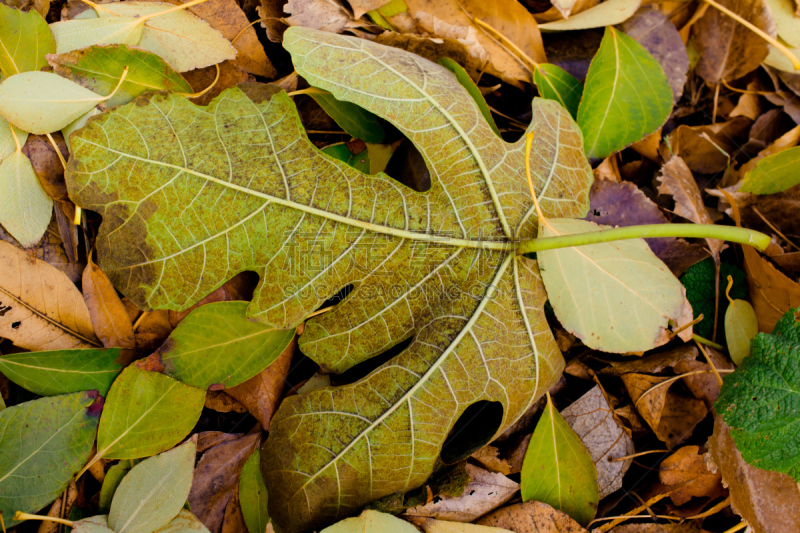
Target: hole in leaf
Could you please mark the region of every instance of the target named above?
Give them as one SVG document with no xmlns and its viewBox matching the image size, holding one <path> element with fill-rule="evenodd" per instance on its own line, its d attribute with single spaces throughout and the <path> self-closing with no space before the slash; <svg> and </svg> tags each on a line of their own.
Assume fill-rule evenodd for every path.
<svg viewBox="0 0 800 533">
<path fill-rule="evenodd" d="M 409 139 L 403 138 L 400 144 L 394 152 L 388 163 L 384 172 L 397 181 L 405 185 L 418 192 L 423 192 L 428 191 L 431 187 L 431 176 L 422 155 Z"/>
<path fill-rule="evenodd" d="M 0 307 L 0 317 L 3 317 L 8 311 L 12 309 L 12 307 L 8 306 L 3 306 L 5 307 Z"/>
<path fill-rule="evenodd" d="M 15 321 L 17 322 L 12 323 L 11 327 L 13 328 L 11 329 L 17 329 L 20 327 L 21 323 L 20 321 Z"/>
<path fill-rule="evenodd" d="M 342 385 L 352 383 L 361 379 L 377 368 L 405 350 L 410 344 L 414 337 L 409 337 L 384 352 L 358 364 L 338 375 L 331 375 L 332 385 Z"/>
<path fill-rule="evenodd" d="M 503 408 L 501 403 L 483 400 L 470 405 L 459 418 L 447 438 L 443 446 L 440 457 L 441 461 L 448 465 L 467 458 L 474 452 L 490 442 L 502 422 L 503 416 Z"/>
<path fill-rule="evenodd" d="M 353 284 L 348 284 L 335 293 L 324 302 L 318 309 L 322 309 L 336 305 L 342 302 L 351 292 L 353 288 Z"/>
</svg>

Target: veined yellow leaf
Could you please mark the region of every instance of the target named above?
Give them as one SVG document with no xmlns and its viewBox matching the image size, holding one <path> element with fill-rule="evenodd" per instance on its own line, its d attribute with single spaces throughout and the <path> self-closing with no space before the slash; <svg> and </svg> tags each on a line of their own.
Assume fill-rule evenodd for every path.
<svg viewBox="0 0 800 533">
<path fill-rule="evenodd" d="M 52 73 L 36 71 L 18 74 L 10 77 L 0 84 L 0 115 L 17 127 L 34 134 L 46 134 L 63 128 L 80 117 L 106 98 L 86 89 L 71 81 Z"/>
<path fill-rule="evenodd" d="M 20 146 L 24 145 L 28 137 L 28 133 L 19 129 L 14 127 L 10 123 L 0 116 L 0 161 L 2 161 L 16 150 L 16 143 L 14 139 L 14 134 L 12 134 L 12 127 Z"/>
<path fill-rule="evenodd" d="M 60 54 L 95 45 L 125 44 L 133 46 L 139 43 L 143 33 L 144 24 L 139 20 L 133 17 L 119 16 L 121 17 L 94 18 L 53 23 L 49 26 L 56 40 L 56 53 Z"/>
<path fill-rule="evenodd" d="M 20 151 L 15 151 L 0 164 L 0 222 L 7 231 L 25 247 L 36 245 L 45 232 L 50 221 L 53 207 L 53 201 L 45 192 L 39 182 L 28 157 Z"/>
<path fill-rule="evenodd" d="M 10 76 L 22 72 L 38 70 L 47 64 L 45 55 L 54 51 L 56 45 L 44 19 L 34 10 L 27 12 L 0 4 L 0 69 L 5 76 Z"/>
</svg>

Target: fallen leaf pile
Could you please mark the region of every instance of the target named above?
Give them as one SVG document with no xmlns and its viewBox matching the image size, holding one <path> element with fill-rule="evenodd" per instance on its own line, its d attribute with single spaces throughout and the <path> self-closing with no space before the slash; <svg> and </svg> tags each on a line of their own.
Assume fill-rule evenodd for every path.
<svg viewBox="0 0 800 533">
<path fill-rule="evenodd" d="M 652 3 L 638 0 L 119 0 L 12 0 L 0 6 L 0 529 L 23 533 L 194 532 L 614 533 L 793 532 L 800 524 L 798 429 L 800 318 L 800 6 L 793 0 L 700 0 Z"/>
</svg>

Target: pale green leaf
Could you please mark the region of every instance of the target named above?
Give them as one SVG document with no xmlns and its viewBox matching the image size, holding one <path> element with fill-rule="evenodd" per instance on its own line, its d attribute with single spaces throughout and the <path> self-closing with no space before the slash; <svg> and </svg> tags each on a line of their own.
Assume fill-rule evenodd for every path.
<svg viewBox="0 0 800 533">
<path fill-rule="evenodd" d="M 113 497 L 122 480 L 140 460 L 122 460 L 110 467 L 106 472 L 99 495 L 98 510 L 101 512 L 108 512 L 110 508 Z"/>
<path fill-rule="evenodd" d="M 44 398 L 19 404 L 0 411 L 0 507 L 7 527 L 15 525 L 13 518 L 16 511 L 34 513 L 60 495 L 67 486 L 70 480 L 88 458 L 93 445 L 99 411 L 92 407 L 98 397 L 95 392 L 83 392 L 73 394 Z"/>
<path fill-rule="evenodd" d="M 99 94 L 108 95 L 116 88 L 127 66 L 128 69 L 125 78 L 118 90 L 109 100 L 102 104 L 107 107 L 113 107 L 130 102 L 136 97 L 148 91 L 169 91 L 187 94 L 193 93 L 192 88 L 184 78 L 173 70 L 157 55 L 123 45 L 97 46 L 75 52 L 48 57 L 48 61 L 56 73 L 77 83 Z"/>
<path fill-rule="evenodd" d="M 184 9 L 148 19 L 145 23 L 141 38 L 136 46 L 159 56 L 178 72 L 183 72 L 216 64 L 236 57 L 237 51 L 223 35 L 206 22 Z M 174 4 L 155 2 L 126 2 L 105 3 L 102 7 L 118 15 L 133 17 L 150 15 L 173 8 Z M 110 13 L 100 12 L 100 18 L 114 17 Z"/>
<path fill-rule="evenodd" d="M 206 527 L 196 516 L 186 509 L 181 509 L 177 516 L 174 518 L 167 524 L 154 531 L 153 533 L 209 533 L 209 531 Z"/>
<path fill-rule="evenodd" d="M 197 308 L 184 318 L 158 351 L 166 374 L 189 385 L 203 389 L 220 384 L 226 388 L 230 388 L 251 378 L 266 368 L 288 345 L 295 336 L 295 329 L 278 330 L 257 322 L 250 321 L 246 316 L 247 301 L 232 301 L 211 303 Z"/>
<path fill-rule="evenodd" d="M 543 314 L 544 294 L 536 263 L 513 253 L 512 242 L 537 235 L 536 218 L 524 173 L 524 139 L 509 145 L 496 136 L 467 92 L 447 69 L 407 52 L 363 40 L 293 26 L 283 36 L 297 70 L 309 82 L 391 121 L 420 151 L 431 173 L 431 190 L 417 193 L 384 175 L 367 176 L 319 152 L 309 143 L 290 98 L 268 85 L 247 84 L 225 91 L 205 108 L 171 95 L 153 94 L 98 117 L 71 139 L 74 150 L 66 177 L 72 200 L 83 207 L 98 211 L 104 218 L 97 240 L 102 266 L 122 292 L 144 307 L 187 308 L 241 270 L 258 271 L 261 277 L 247 316 L 286 330 L 297 325 L 332 295 L 351 282 L 357 289 L 337 308 L 308 321 L 300 342 L 302 351 L 328 370 L 343 371 L 413 336 L 414 340 L 401 354 L 356 383 L 286 398 L 271 424 L 263 461 L 272 519 L 297 530 L 321 527 L 385 495 L 418 487 L 429 477 L 448 433 L 469 406 L 482 400 L 497 402 L 504 408 L 495 434 L 510 426 L 559 376 L 563 364 Z M 531 129 L 537 131 L 530 164 L 545 212 L 552 216 L 584 216 L 591 175 L 579 130 L 567 112 L 553 101 L 535 99 Z"/>
<path fill-rule="evenodd" d="M 20 151 L 15 151 L 0 163 L 0 223 L 24 248 L 32 247 L 37 244 L 46 231 L 51 219 L 53 207 L 53 201 L 47 194 L 42 187 L 27 156 Z"/>
<path fill-rule="evenodd" d="M 615 353 L 646 351 L 663 344 L 670 339 L 667 328 L 671 320 L 679 326 L 692 321 L 692 310 L 685 296 L 685 289 L 661 260 L 656 257 L 642 238 L 537 252 L 543 280 L 556 316 L 564 327 L 578 337 L 590 348 Z M 542 229 L 542 236 L 547 237 L 596 231 L 606 228 L 584 220 L 551 220 Z M 691 327 L 681 332 L 681 338 L 691 337 Z"/>
<path fill-rule="evenodd" d="M 73 132 L 83 127 L 90 118 L 101 113 L 101 111 L 96 106 L 83 115 L 60 130 L 71 153 L 71 148 L 69 138 L 72 133 Z"/>
<path fill-rule="evenodd" d="M 540 31 L 557 31 L 578 30 L 611 26 L 622 23 L 633 15 L 639 8 L 642 0 L 607 0 L 595 6 L 563 20 L 554 21 L 539 25 Z"/>
<path fill-rule="evenodd" d="M 195 460 L 196 446 L 194 441 L 190 440 L 183 444 L 137 464 L 122 480 L 113 498 L 108 518 L 109 526 L 117 533 L 137 533 L 152 532 L 167 524 L 176 517 L 186 501 L 191 487 Z"/>
<path fill-rule="evenodd" d="M 18 140 L 20 147 L 24 146 L 29 134 L 13 126 L 9 123 L 4 118 L 0 117 L 0 161 L 4 160 L 16 150 Z M 17 141 L 13 138 L 16 134 Z"/>
<path fill-rule="evenodd" d="M 79 520 L 74 522 L 72 533 L 114 533 L 113 530 L 108 527 L 107 516 L 105 515 L 99 515 Z"/>
<path fill-rule="evenodd" d="M 591 456 L 578 436 L 555 408 L 552 401 L 548 396 L 547 404 L 530 440 L 523 462 L 520 487 L 523 501 L 536 501 L 544 503 L 567 514 L 576 521 L 585 526 L 593 519 L 596 513 L 599 500 L 599 493 L 596 469 Z"/>
<path fill-rule="evenodd" d="M 800 147 L 795 147 L 762 158 L 751 171 L 747 171 L 738 191 L 761 195 L 778 193 L 787 190 L 800 184 Z"/>
<path fill-rule="evenodd" d="M 139 42 L 143 34 L 144 24 L 134 17 L 119 16 L 120 17 L 97 18 L 72 20 L 53 23 L 50 27 L 56 40 L 56 53 L 61 54 L 88 47 L 98 45 L 126 44 L 135 47 Z"/>
<path fill-rule="evenodd" d="M 105 98 L 79 85 L 56 74 L 45 72 L 30 72 L 11 76 L 0 84 L 0 114 L 11 123 L 21 129 L 36 134 L 44 134 L 59 130 L 66 126 L 94 107 Z"/>
<path fill-rule="evenodd" d="M 311 93 L 312 97 L 335 122 L 346 132 L 353 137 L 369 143 L 381 143 L 384 138 L 384 129 L 378 117 L 362 108 L 349 102 L 340 101 L 329 94 L 317 94 Z"/>
<path fill-rule="evenodd" d="M 260 468 L 260 453 L 257 449 L 250 457 L 245 464 L 240 475 L 239 488 L 239 499 L 243 517 L 250 533 L 264 533 L 270 520 L 268 513 L 268 492 Z"/>
<path fill-rule="evenodd" d="M 33 10 L 26 12 L 0 4 L 0 70 L 7 77 L 24 72 L 36 71 L 47 65 L 45 56 L 50 53 L 54 53 L 56 48 L 53 36 L 46 22 L 39 13 Z"/>
<path fill-rule="evenodd" d="M 453 72 L 460 84 L 464 87 L 475 102 L 484 118 L 498 137 L 502 137 L 495 123 L 494 119 L 482 93 L 480 91 L 464 68 L 455 61 L 447 57 L 443 57 L 438 59 L 438 63 Z"/>
<path fill-rule="evenodd" d="M 534 81 L 542 97 L 559 102 L 563 107 L 569 111 L 573 118 L 577 118 L 579 106 L 583 92 L 583 85 L 569 73 L 554 64 L 543 64 L 534 70 Z"/>
<path fill-rule="evenodd" d="M 92 390 L 96 390 L 105 397 L 111 384 L 122 368 L 118 360 L 120 353 L 119 347 L 109 349 L 79 349 L 13 354 L 0 357 L 0 372 L 18 385 L 34 393 L 46 396 Z"/>
<path fill-rule="evenodd" d="M 323 148 L 322 151 L 333 158 L 346 163 L 352 167 L 366 174 L 370 174 L 370 162 L 369 151 L 366 149 L 355 155 L 345 143 L 337 143 Z"/>
<path fill-rule="evenodd" d="M 357 517 L 347 518 L 337 523 L 322 530 L 320 533 L 418 533 L 418 530 L 412 525 L 404 520 L 397 518 L 392 515 L 372 510 L 367 510 Z"/>
<path fill-rule="evenodd" d="M 749 356 L 751 347 L 751 341 L 758 333 L 758 320 L 754 309 L 750 303 L 744 300 L 735 299 L 731 302 L 725 314 L 724 324 L 726 341 L 727 346 L 731 359 L 737 366 L 740 365 L 745 357 Z"/>
<path fill-rule="evenodd" d="M 629 36 L 611 27 L 607 27 L 599 49 L 590 66 L 578 112 L 578 121 L 585 138 L 585 151 L 589 158 L 603 158 L 640 140 L 663 125 L 673 107 L 673 92 L 661 67 L 645 48 Z"/>
<path fill-rule="evenodd" d="M 777 27 L 777 34 L 791 47 L 797 48 L 800 47 L 800 17 L 795 14 L 796 9 L 793 0 L 765 0 L 770 8 Z"/>
<path fill-rule="evenodd" d="M 154 455 L 172 447 L 186 436 L 195 425 L 201 413 L 205 397 L 205 391 L 189 386 L 162 374 L 141 370 L 135 364 L 126 368 L 114 382 L 109 392 L 100 422 L 97 441 L 97 457 L 117 459 L 131 459 Z"/>
</svg>

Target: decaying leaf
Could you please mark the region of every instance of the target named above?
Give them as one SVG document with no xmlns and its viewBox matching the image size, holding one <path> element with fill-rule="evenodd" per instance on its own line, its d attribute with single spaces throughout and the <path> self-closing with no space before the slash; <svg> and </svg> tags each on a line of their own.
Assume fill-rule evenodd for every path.
<svg viewBox="0 0 800 533">
<path fill-rule="evenodd" d="M 800 487 L 792 478 L 785 474 L 759 469 L 746 463 L 737 449 L 730 434 L 730 429 L 720 417 L 715 416 L 714 432 L 709 442 L 710 454 L 714 462 L 710 466 L 710 471 L 719 471 L 724 485 L 729 489 L 732 501 L 732 508 L 747 521 L 754 530 L 765 533 L 781 533 L 800 530 L 800 515 L 796 511 L 800 506 Z"/>
<path fill-rule="evenodd" d="M 563 512 L 558 511 L 546 504 L 538 502 L 527 502 L 504 507 L 484 517 L 477 522 L 478 524 L 508 529 L 516 533 L 586 533 L 585 529 Z"/>
<path fill-rule="evenodd" d="M 731 120 L 711 125 L 693 126 L 682 124 L 667 136 L 674 154 L 681 157 L 690 169 L 694 172 L 708 174 L 724 171 L 731 163 L 731 158 L 735 153 L 746 141 L 752 122 L 744 117 L 737 117 Z"/>
<path fill-rule="evenodd" d="M 42 260 L 31 258 L 28 254 L 5 242 L 0 242 L 0 271 L 7 274 L 0 277 L 0 335 L 23 348 L 35 351 L 97 347 L 101 346 L 93 331 L 89 313 L 82 296 L 65 274 Z"/>
<path fill-rule="evenodd" d="M 543 314 L 544 294 L 533 261 L 515 257 L 506 243 L 533 235 L 536 229 L 530 192 L 518 173 L 524 168 L 524 140 L 508 145 L 495 136 L 470 97 L 448 70 L 405 52 L 366 41 L 293 27 L 284 36 L 297 70 L 310 83 L 389 119 L 420 149 L 431 172 L 432 190 L 418 194 L 381 175 L 368 177 L 315 151 L 305 138 L 289 98 L 265 86 L 251 85 L 227 91 L 207 108 L 198 108 L 175 96 L 152 95 L 99 117 L 72 139 L 73 153 L 67 179 L 72 197 L 83 207 L 101 212 L 105 221 L 97 242 L 103 268 L 125 294 L 143 307 L 188 307 L 237 272 L 251 270 L 264 273 L 247 315 L 284 328 L 294 326 L 351 281 L 356 289 L 341 306 L 308 322 L 300 341 L 302 351 L 327 369 L 341 371 L 415 335 L 415 341 L 395 359 L 357 383 L 287 398 L 271 422 L 271 434 L 263 450 L 271 517 L 298 529 L 328 522 L 384 495 L 420 486 L 431 472 L 441 444 L 467 406 L 484 399 L 504 404 L 499 435 L 553 383 L 562 366 Z M 579 132 L 566 111 L 553 102 L 535 99 L 533 171 L 548 216 L 584 215 L 591 172 L 583 156 Z M 347 265 L 374 246 L 389 249 L 364 275 Z M 339 477 L 336 469 L 377 456 L 385 458 Z M 304 250 L 317 245 L 320 231 L 327 235 L 319 262 L 303 263 L 314 258 Z M 471 379 L 465 394 L 449 392 L 448 380 Z M 452 296 L 440 292 L 443 284 L 474 288 Z M 428 290 L 438 304 L 408 304 Z M 457 202 L 446 192 L 455 186 L 465 195 Z M 132 128 L 134 123 L 145 129 L 146 146 Z M 411 430 L 398 442 L 396 423 Z M 417 266 L 418 257 L 411 249 L 425 250 L 425 260 Z M 137 166 L 136 184 L 128 181 L 131 166 Z M 507 329 L 498 337 L 498 318 Z M 289 226 L 263 223 L 283 219 Z M 446 138 L 454 150 L 440 148 Z M 252 247 L 256 234 L 263 246 Z M 254 159 L 253 146 L 264 152 Z M 136 212 L 132 202 L 149 212 Z M 385 82 L 373 83 L 378 72 Z M 173 195 L 179 189 L 196 193 Z"/>
<path fill-rule="evenodd" d="M 599 386 L 595 386 L 588 392 L 566 408 L 560 412 L 565 420 L 580 438 L 592 458 L 597 471 L 600 500 L 622 487 L 622 479 L 631 464 L 631 458 L 620 461 L 613 460 L 633 454 L 635 450 L 633 440 L 620 426 L 616 420 L 613 412 Z"/>
<path fill-rule="evenodd" d="M 755 310 L 758 321 L 759 331 L 767 333 L 771 332 L 778 321 L 789 309 L 800 306 L 800 284 L 796 283 L 773 266 L 768 260 L 761 257 L 757 251 L 748 246 L 743 246 L 744 264 L 750 291 L 750 300 Z"/>
<path fill-rule="evenodd" d="M 284 7 L 284 11 L 291 15 L 283 20 L 291 26 L 299 26 L 334 33 L 338 33 L 347 28 L 360 27 L 362 24 L 354 20 L 353 16 L 347 8 L 338 0 L 289 0 Z"/>
<path fill-rule="evenodd" d="M 498 457 L 499 451 L 495 446 L 487 445 L 471 455 L 471 458 L 480 463 L 489 470 L 495 472 L 505 475 L 509 475 L 511 472 L 510 464 L 504 459 Z"/>
<path fill-rule="evenodd" d="M 674 504 L 678 506 L 685 504 L 693 497 L 718 497 L 722 491 L 720 474 L 708 471 L 703 454 L 698 446 L 684 446 L 662 461 L 659 470 L 659 480 L 665 485 L 670 486 L 686 484 L 669 493 Z"/>
<path fill-rule="evenodd" d="M 493 473 L 468 463 L 466 468 L 471 480 L 464 490 L 463 495 L 456 497 L 449 497 L 443 496 L 434 501 L 408 509 L 405 513 L 410 516 L 428 517 L 457 522 L 472 522 L 510 500 L 519 489 L 519 484 L 498 473 Z"/>
<path fill-rule="evenodd" d="M 135 339 L 131 321 L 113 286 L 107 276 L 97 265 L 93 263 L 90 256 L 86 269 L 84 270 L 82 283 L 84 294 L 84 298 L 96 333 L 106 348 L 115 347 L 130 349 L 135 349 Z"/>
</svg>

